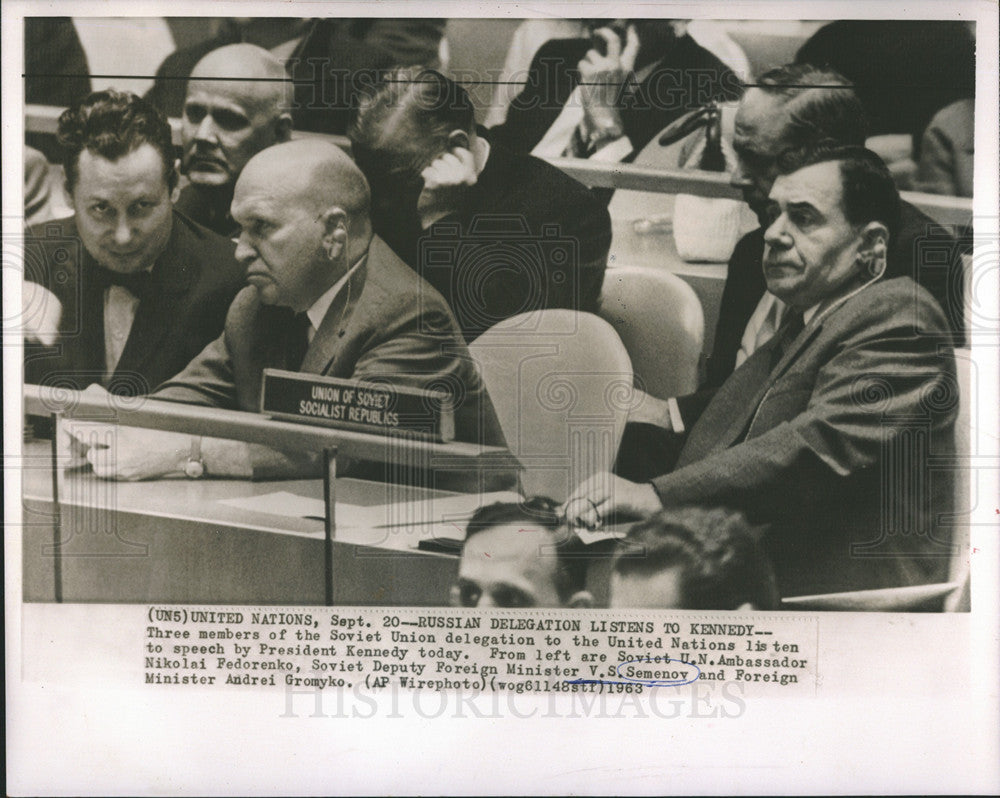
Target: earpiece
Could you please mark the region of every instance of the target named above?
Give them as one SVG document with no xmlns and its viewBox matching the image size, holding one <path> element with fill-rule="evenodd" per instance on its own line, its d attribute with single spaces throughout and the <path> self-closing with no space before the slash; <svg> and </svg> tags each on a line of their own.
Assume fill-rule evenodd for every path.
<svg viewBox="0 0 1000 798">
<path fill-rule="evenodd" d="M 884 241 L 880 239 L 875 242 L 870 250 L 863 253 L 859 253 L 858 259 L 865 268 L 871 277 L 875 279 L 879 278 L 884 274 L 886 267 L 887 249 Z"/>
</svg>

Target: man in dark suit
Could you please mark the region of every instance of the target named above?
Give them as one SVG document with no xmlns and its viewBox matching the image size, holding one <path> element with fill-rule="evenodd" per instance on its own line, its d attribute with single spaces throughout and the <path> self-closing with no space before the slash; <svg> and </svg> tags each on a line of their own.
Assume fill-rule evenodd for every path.
<svg viewBox="0 0 1000 798">
<path fill-rule="evenodd" d="M 233 44 L 210 52 L 195 65 L 188 85 L 181 125 L 183 155 L 181 162 L 181 173 L 187 182 L 180 192 L 175 207 L 190 218 L 222 235 L 235 238 L 240 229 L 229 213 L 236 179 L 249 159 L 267 146 L 289 140 L 292 126 L 289 99 L 291 95 L 289 79 L 281 63 L 265 50 L 250 44 Z"/>
<path fill-rule="evenodd" d="M 468 342 L 507 317 L 536 309 L 565 308 L 595 312 L 612 236 L 608 210 L 576 181 L 541 160 L 511 151 L 476 133 L 472 103 L 463 88 L 436 72 L 428 70 L 418 73 L 401 73 L 363 103 L 350 133 L 355 159 L 372 186 L 374 231 L 442 295 L 452 309 Z"/>
<path fill-rule="evenodd" d="M 373 235 L 369 218 L 369 190 L 363 175 L 338 146 L 316 139 L 306 139 L 269 147 L 250 160 L 237 182 L 232 214 L 242 228 L 236 255 L 245 266 L 249 286 L 239 293 L 228 313 L 223 334 L 153 394 L 153 398 L 248 411 L 258 411 L 262 370 L 269 367 L 336 377 L 375 380 L 404 386 L 448 390 L 455 399 L 456 439 L 497 445 L 503 442 L 492 407 L 444 300 Z M 140 479 L 187 471 L 190 455 L 183 436 L 120 428 L 115 450 L 91 451 L 91 460 L 98 475 L 121 479 Z M 315 457 L 210 439 L 198 443 L 200 474 L 263 478 L 315 472 Z"/>
<path fill-rule="evenodd" d="M 734 148 L 739 161 L 732 178 L 762 226 L 742 237 L 730 258 L 718 315 L 713 350 L 707 361 L 705 381 L 698 392 L 687 397 L 666 398 L 670 417 L 692 421 L 736 367 L 777 332 L 785 305 L 766 289 L 762 263 L 770 188 L 785 162 L 806 150 L 824 144 L 861 146 L 866 138 L 867 122 L 863 106 L 847 80 L 832 70 L 800 63 L 770 70 L 741 98 L 735 122 Z M 957 345 L 964 340 L 962 275 L 964 268 L 957 243 L 950 233 L 908 203 L 901 201 L 899 229 L 888 246 L 886 276 L 909 276 L 926 289 L 944 309 Z M 677 453 L 675 439 L 661 430 L 662 420 L 651 423 L 634 420 L 626 427 L 615 471 L 627 479 L 642 480 L 673 466 Z"/>
<path fill-rule="evenodd" d="M 783 159 L 820 144 L 863 146 L 867 128 L 866 112 L 849 82 L 831 69 L 799 64 L 775 69 L 760 77 L 758 85 L 746 92 L 737 111 L 733 143 L 739 162 L 732 182 L 743 190 L 744 198 L 761 222 L 761 227 L 741 238 L 731 256 L 717 324 L 714 348 L 708 362 L 706 388 L 718 387 L 741 361 L 773 333 L 781 316 L 770 297 L 765 296 L 766 287 L 761 262 L 767 218 L 767 197 Z M 952 235 L 910 204 L 901 202 L 899 230 L 887 251 L 887 276 L 909 276 L 929 291 L 945 312 L 958 344 L 965 338 L 961 272 L 964 268 Z M 932 257 L 943 250 L 949 253 L 944 263 Z"/>
<path fill-rule="evenodd" d="M 661 130 L 681 115 L 712 100 L 737 100 L 741 91 L 741 80 L 717 58 L 686 34 L 676 35 L 674 20 L 618 20 L 607 26 L 594 25 L 594 39 L 551 40 L 541 47 L 533 60 L 525 89 L 511 104 L 504 123 L 489 130 L 491 140 L 516 151 L 545 157 L 562 156 L 615 161 L 629 161 Z"/>
<path fill-rule="evenodd" d="M 176 181 L 170 129 L 165 119 L 149 104 L 133 95 L 109 91 L 95 93 L 60 117 L 58 137 L 66 152 L 66 188 L 76 215 L 29 228 L 26 238 L 26 279 L 47 289 L 46 301 L 58 303 L 56 341 L 25 345 L 25 382 L 81 389 L 96 382 L 114 393 L 143 395 L 177 372 L 221 331 L 227 308 L 243 283 L 243 272 L 234 257 L 234 243 L 203 228 L 171 209 L 170 196 Z"/>
<path fill-rule="evenodd" d="M 650 513 L 666 505 L 697 504 L 741 509 L 752 523 L 769 523 L 766 541 L 784 595 L 913 584 L 942 578 L 950 552 L 949 535 L 934 527 L 933 519 L 950 508 L 953 488 L 946 468 L 934 474 L 926 457 L 952 454 L 957 403 L 955 364 L 944 316 L 932 297 L 909 278 L 886 276 L 886 255 L 898 222 L 898 195 L 887 169 L 876 155 L 861 148 L 833 148 L 806 155 L 775 180 L 770 193 L 763 265 L 768 289 L 790 309 L 777 334 L 752 354 L 722 385 L 687 434 L 675 470 L 641 485 L 602 473 L 581 484 L 566 506 L 569 519 L 593 527 L 609 516 Z"/>
</svg>

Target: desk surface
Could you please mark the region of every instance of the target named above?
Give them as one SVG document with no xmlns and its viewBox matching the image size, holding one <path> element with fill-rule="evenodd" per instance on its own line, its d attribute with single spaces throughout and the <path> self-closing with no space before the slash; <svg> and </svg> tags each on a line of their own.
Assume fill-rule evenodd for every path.
<svg viewBox="0 0 1000 798">
<path fill-rule="evenodd" d="M 328 581 L 332 582 L 334 604 L 444 606 L 458 565 L 456 557 L 418 550 L 418 541 L 426 537 L 459 535 L 449 523 L 377 527 L 369 523 L 351 526 L 350 511 L 345 509 L 329 553 L 325 546 L 324 521 L 258 512 L 221 503 L 220 499 L 250 498 L 281 491 L 313 499 L 322 499 L 322 481 L 257 482 L 224 480 L 164 480 L 135 483 L 105 482 L 86 470 L 64 472 L 59 484 L 59 508 L 52 502 L 52 477 L 48 442 L 32 442 L 25 447 L 23 461 L 23 559 L 24 593 L 26 601 L 65 601 L 272 604 L 324 604 Z M 453 497 L 456 493 L 342 478 L 336 482 L 337 504 L 358 508 L 397 507 L 397 522 L 399 503 Z"/>
</svg>

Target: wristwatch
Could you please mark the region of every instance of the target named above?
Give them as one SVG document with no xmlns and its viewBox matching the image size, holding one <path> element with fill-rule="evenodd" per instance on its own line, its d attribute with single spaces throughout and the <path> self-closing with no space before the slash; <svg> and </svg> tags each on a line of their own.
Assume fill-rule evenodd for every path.
<svg viewBox="0 0 1000 798">
<path fill-rule="evenodd" d="M 192 479 L 198 479 L 204 476 L 205 472 L 205 467 L 201 452 L 202 439 L 200 435 L 191 437 L 191 446 L 189 456 L 184 468 L 184 473 L 187 478 Z"/>
</svg>

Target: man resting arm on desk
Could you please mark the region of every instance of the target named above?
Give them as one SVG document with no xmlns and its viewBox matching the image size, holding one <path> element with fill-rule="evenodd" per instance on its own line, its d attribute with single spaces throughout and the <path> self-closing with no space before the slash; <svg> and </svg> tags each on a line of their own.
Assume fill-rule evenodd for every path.
<svg viewBox="0 0 1000 798">
<path fill-rule="evenodd" d="M 231 215 L 242 226 L 236 256 L 246 266 L 249 285 L 240 292 L 230 308 L 222 336 L 207 346 L 182 372 L 159 387 L 152 398 L 231 409 L 258 411 L 262 370 L 269 367 L 342 378 L 380 379 L 404 386 L 450 390 L 455 397 L 456 438 L 490 445 L 503 443 L 495 414 L 449 309 L 440 295 L 402 262 L 372 232 L 369 216 L 369 188 L 361 172 L 337 146 L 316 139 L 283 143 L 264 150 L 249 161 L 236 184 Z M 146 479 L 173 473 L 269 478 L 318 475 L 318 459 L 310 453 L 285 453 L 259 446 L 123 428 L 113 449 L 93 450 L 88 455 L 98 476 L 119 479 Z"/>
</svg>

